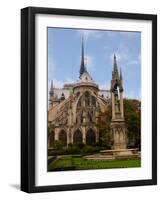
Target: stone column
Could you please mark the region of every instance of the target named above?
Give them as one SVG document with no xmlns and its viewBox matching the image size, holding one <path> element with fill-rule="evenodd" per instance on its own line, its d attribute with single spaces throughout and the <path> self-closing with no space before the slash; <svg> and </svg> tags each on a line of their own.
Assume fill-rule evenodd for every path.
<svg viewBox="0 0 161 200">
<path fill-rule="evenodd" d="M 86 131 L 85 127 L 82 127 L 82 133 L 83 139 L 83 143 L 86 144 Z"/>
<path fill-rule="evenodd" d="M 115 119 L 115 102 L 114 98 L 115 98 L 113 93 L 111 92 L 112 106 L 112 119 Z"/>
<path fill-rule="evenodd" d="M 123 99 L 123 95 L 121 91 L 120 96 L 120 106 L 121 116 L 124 120 L 124 110 Z"/>
<path fill-rule="evenodd" d="M 67 148 L 69 143 L 70 145 L 70 128 L 68 128 L 66 133 L 67 135 Z"/>
<path fill-rule="evenodd" d="M 74 131 L 74 129 L 72 127 L 70 131 L 71 136 L 70 139 L 70 143 L 73 144 Z"/>
<path fill-rule="evenodd" d="M 59 140 L 59 129 L 57 128 L 55 128 L 55 140 Z"/>
<path fill-rule="evenodd" d="M 96 134 L 96 143 L 100 142 L 99 141 L 99 133 L 97 129 Z"/>
<path fill-rule="evenodd" d="M 114 130 L 114 149 L 119 149 L 119 133 L 116 127 Z"/>
</svg>

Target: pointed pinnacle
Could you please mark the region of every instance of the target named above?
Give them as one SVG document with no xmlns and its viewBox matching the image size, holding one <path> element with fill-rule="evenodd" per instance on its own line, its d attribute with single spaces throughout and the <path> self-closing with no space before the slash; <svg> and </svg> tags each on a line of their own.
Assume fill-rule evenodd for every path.
<svg viewBox="0 0 161 200">
<path fill-rule="evenodd" d="M 117 73 L 118 75 L 117 63 L 115 53 L 114 55 L 114 73 Z"/>
<path fill-rule="evenodd" d="M 114 66 L 117 66 L 116 55 L 114 53 Z"/>
<path fill-rule="evenodd" d="M 122 80 L 122 71 L 120 66 L 120 80 Z"/>
<path fill-rule="evenodd" d="M 84 63 L 84 39 L 82 35 L 82 56 L 81 54 L 82 58 L 81 56 L 81 62 Z"/>
<path fill-rule="evenodd" d="M 51 91 L 54 87 L 53 84 L 53 80 L 51 80 Z"/>
<path fill-rule="evenodd" d="M 54 89 L 53 91 L 54 87 L 53 84 L 53 80 L 51 80 L 50 95 L 53 96 L 54 93 Z"/>
<path fill-rule="evenodd" d="M 81 58 L 80 72 L 80 77 L 86 70 L 86 69 L 84 61 L 84 40 L 82 36 L 82 45 Z"/>
</svg>

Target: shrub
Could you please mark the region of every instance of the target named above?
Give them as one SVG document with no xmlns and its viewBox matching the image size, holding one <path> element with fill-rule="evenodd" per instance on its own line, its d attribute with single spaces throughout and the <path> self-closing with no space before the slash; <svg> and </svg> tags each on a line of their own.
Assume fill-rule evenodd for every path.
<svg viewBox="0 0 161 200">
<path fill-rule="evenodd" d="M 80 143 L 75 146 L 77 146 L 81 149 L 86 145 L 84 143 Z"/>
<path fill-rule="evenodd" d="M 80 153 L 80 148 L 79 147 L 75 145 L 71 145 L 70 147 L 69 145 L 66 151 L 68 154 L 73 154 Z"/>
<path fill-rule="evenodd" d="M 81 150 L 81 153 L 84 153 L 82 154 L 87 153 L 95 153 L 100 151 L 100 147 L 96 146 L 93 146 L 88 145 L 84 146 Z"/>
<path fill-rule="evenodd" d="M 55 143 L 53 145 L 54 149 L 58 150 L 62 149 L 64 145 L 62 141 L 61 140 L 57 140 L 53 142 Z"/>
<path fill-rule="evenodd" d="M 64 147 L 63 143 L 60 141 L 58 140 L 54 142 L 54 148 L 51 152 L 50 150 L 50 155 L 57 155 L 74 154 L 90 154 L 99 152 L 101 149 L 101 147 L 99 146 L 87 145 L 82 143 L 78 144 L 69 144 L 68 147 Z"/>
</svg>

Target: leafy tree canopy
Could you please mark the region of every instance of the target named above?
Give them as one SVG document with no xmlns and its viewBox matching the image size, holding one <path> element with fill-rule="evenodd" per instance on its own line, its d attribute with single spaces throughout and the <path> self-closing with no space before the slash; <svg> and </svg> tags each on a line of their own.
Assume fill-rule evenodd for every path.
<svg viewBox="0 0 161 200">
<path fill-rule="evenodd" d="M 131 147 L 139 147 L 140 149 L 141 143 L 141 102 L 137 100 L 131 99 L 124 99 L 124 107 L 125 121 L 127 129 L 128 135 L 128 146 Z M 107 147 L 105 148 L 110 148 L 111 144 L 110 124 L 111 122 L 112 114 L 112 110 L 111 105 L 110 105 L 107 110 L 99 115 L 98 122 L 101 134 L 100 143 L 101 145 Z"/>
</svg>

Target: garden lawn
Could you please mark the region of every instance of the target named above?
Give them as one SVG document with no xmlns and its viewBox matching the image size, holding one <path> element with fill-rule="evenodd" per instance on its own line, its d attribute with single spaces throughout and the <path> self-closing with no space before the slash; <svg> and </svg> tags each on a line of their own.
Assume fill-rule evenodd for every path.
<svg viewBox="0 0 161 200">
<path fill-rule="evenodd" d="M 110 161 L 104 160 L 86 160 L 86 159 L 82 157 L 66 156 L 62 156 L 62 157 L 53 162 L 48 165 L 48 171 L 58 171 L 75 170 L 79 170 L 96 169 L 121 168 L 128 168 L 137 167 L 141 167 L 141 160 L 139 159 L 121 160 L 108 160 Z"/>
</svg>

